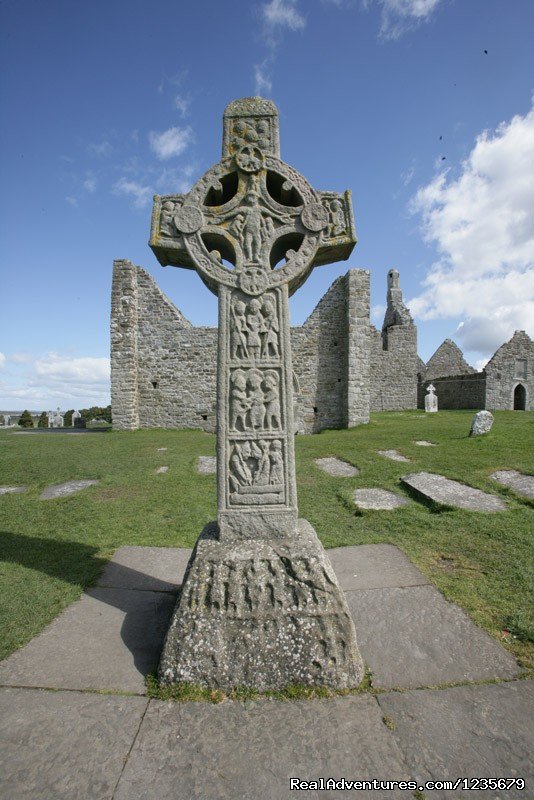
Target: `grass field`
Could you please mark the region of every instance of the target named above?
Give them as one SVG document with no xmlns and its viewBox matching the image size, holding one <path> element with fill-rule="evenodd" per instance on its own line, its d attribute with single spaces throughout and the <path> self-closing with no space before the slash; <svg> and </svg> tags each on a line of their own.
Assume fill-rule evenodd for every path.
<svg viewBox="0 0 534 800">
<path fill-rule="evenodd" d="M 325 547 L 384 542 L 399 546 L 450 600 L 459 604 L 479 624 L 516 655 L 530 675 L 534 674 L 533 559 L 534 503 L 496 484 L 488 476 L 496 469 L 514 469 L 534 474 L 534 413 L 497 412 L 493 429 L 486 437 L 467 438 L 472 411 L 444 412 L 435 415 L 413 412 L 373 414 L 369 426 L 296 438 L 299 513 L 314 525 Z M 205 523 L 216 516 L 215 477 L 196 474 L 197 457 L 215 453 L 215 437 L 198 431 L 146 430 L 78 435 L 58 434 L 18 435 L 8 431 L 0 431 L 0 485 L 27 485 L 27 493 L 0 496 L 0 658 L 25 644 L 98 577 L 106 561 L 120 545 L 192 546 Z M 417 501 L 394 511 L 356 511 L 350 497 L 355 487 L 381 487 L 404 493 L 399 481 L 400 475 L 421 470 L 436 472 L 506 498 L 509 509 L 493 514 L 438 508 Z M 100 484 L 66 498 L 40 502 L 39 495 L 46 485 L 82 478 L 99 478 Z M 314 458 L 335 455 L 360 467 L 360 475 L 353 478 L 332 478 L 315 467 Z M 409 465 L 379 457 L 376 450 L 396 448 L 413 461 Z M 428 439 L 437 447 L 418 447 L 415 440 Z M 169 473 L 155 475 L 158 465 L 169 465 Z"/>
</svg>

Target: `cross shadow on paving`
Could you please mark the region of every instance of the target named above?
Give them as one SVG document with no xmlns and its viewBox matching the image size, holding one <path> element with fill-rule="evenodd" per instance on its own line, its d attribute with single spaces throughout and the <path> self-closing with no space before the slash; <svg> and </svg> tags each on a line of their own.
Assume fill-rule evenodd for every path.
<svg viewBox="0 0 534 800">
<path fill-rule="evenodd" d="M 39 635 L 25 647 L 0 664 L 0 684 L 65 688 L 97 688 L 144 692 L 144 677 L 157 666 L 164 638 L 189 555 L 191 550 L 164 548 L 128 548 L 139 552 L 139 570 L 116 560 L 109 562 L 98 555 L 96 547 L 73 541 L 44 539 L 1 531 L 0 536 L 0 560 L 17 564 L 79 587 L 86 587 L 81 599 L 72 604 Z M 170 555 L 163 576 L 151 570 L 154 553 L 166 552 Z"/>
</svg>

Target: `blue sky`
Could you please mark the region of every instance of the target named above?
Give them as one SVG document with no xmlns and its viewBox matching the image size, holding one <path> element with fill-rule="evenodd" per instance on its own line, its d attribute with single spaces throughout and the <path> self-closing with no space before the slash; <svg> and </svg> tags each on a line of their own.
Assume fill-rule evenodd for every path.
<svg viewBox="0 0 534 800">
<path fill-rule="evenodd" d="M 222 112 L 230 99 L 257 94 L 271 97 L 279 107 L 282 159 L 299 169 L 317 189 L 352 190 L 359 241 L 349 261 L 318 268 L 292 300 L 292 323 L 301 324 L 334 279 L 350 267 L 371 269 L 373 322 L 382 325 L 386 270 L 399 269 L 402 288 L 418 324 L 420 354 L 426 361 L 446 336 L 454 339 L 478 367 L 518 328 L 534 334 L 534 3 L 527 0 L 230 0 L 173 0 L 4 0 L 0 13 L 3 123 L 0 144 L 3 192 L 1 198 L 0 409 L 67 407 L 109 403 L 109 312 L 112 259 L 125 257 L 147 269 L 192 323 L 216 325 L 216 301 L 193 272 L 160 267 L 147 245 L 152 195 L 185 191 L 220 157 Z"/>
</svg>

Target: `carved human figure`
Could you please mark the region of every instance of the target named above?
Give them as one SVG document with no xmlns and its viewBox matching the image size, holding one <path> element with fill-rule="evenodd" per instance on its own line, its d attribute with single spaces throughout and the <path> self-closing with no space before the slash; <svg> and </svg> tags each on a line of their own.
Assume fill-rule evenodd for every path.
<svg viewBox="0 0 534 800">
<path fill-rule="evenodd" d="M 248 373 L 247 380 L 249 389 L 248 394 L 248 399 L 250 403 L 250 425 L 255 430 L 263 429 L 264 425 L 265 411 L 264 396 L 262 388 L 263 376 L 259 370 L 251 369 Z"/>
<path fill-rule="evenodd" d="M 248 465 L 247 460 L 251 455 L 249 442 L 246 441 L 242 443 L 235 443 L 230 460 L 230 469 L 229 473 L 230 485 L 232 491 L 237 492 L 240 485 L 252 485 L 252 474 Z"/>
<path fill-rule="evenodd" d="M 282 448 L 282 443 L 278 440 L 276 440 L 271 443 L 270 456 L 270 485 L 279 485 L 284 483 L 284 470 Z"/>
<path fill-rule="evenodd" d="M 268 485 L 270 476 L 270 462 L 269 453 L 270 445 L 268 441 L 264 440 L 259 440 L 257 444 L 259 449 L 259 453 L 257 469 L 254 478 L 254 483 L 257 485 Z"/>
<path fill-rule="evenodd" d="M 330 201 L 330 210 L 329 214 L 330 222 L 330 230 L 329 232 L 331 237 L 335 237 L 343 234 L 346 230 L 345 216 L 342 203 L 337 199 L 335 198 Z"/>
<path fill-rule="evenodd" d="M 247 348 L 249 353 L 252 358 L 257 359 L 260 357 L 261 342 L 260 333 L 264 325 L 264 319 L 261 313 L 261 302 L 255 298 L 248 303 L 246 320 L 247 326 Z"/>
<path fill-rule="evenodd" d="M 248 358 L 247 339 L 246 335 L 247 325 L 245 314 L 246 310 L 246 305 L 242 300 L 237 300 L 233 305 L 230 323 L 231 355 L 231 359 Z"/>
<path fill-rule="evenodd" d="M 279 356 L 279 350 L 278 337 L 279 325 L 274 302 L 267 296 L 263 302 L 262 308 L 263 322 L 263 339 L 261 352 L 262 358 L 269 358 L 271 355 L 277 359 Z"/>
<path fill-rule="evenodd" d="M 242 370 L 238 370 L 231 375 L 230 407 L 230 428 L 233 430 L 246 430 L 246 416 L 251 404 L 247 397 L 247 382 L 246 375 Z M 240 422 L 240 428 L 237 426 Z"/>
<path fill-rule="evenodd" d="M 275 370 L 270 370 L 265 373 L 263 384 L 264 382 L 264 394 L 265 414 L 264 427 L 268 430 L 277 429 L 281 429 L 281 411 L 280 407 L 279 376 Z"/>
<path fill-rule="evenodd" d="M 175 207 L 175 203 L 171 201 L 165 201 L 162 206 L 161 215 L 161 233 L 166 236 L 176 236 L 176 229 L 173 222 L 173 219 Z"/>
</svg>

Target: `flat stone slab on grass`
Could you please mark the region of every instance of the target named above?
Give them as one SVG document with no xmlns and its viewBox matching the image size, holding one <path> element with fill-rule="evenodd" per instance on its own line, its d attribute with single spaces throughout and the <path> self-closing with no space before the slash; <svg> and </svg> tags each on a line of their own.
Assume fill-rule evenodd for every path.
<svg viewBox="0 0 534 800">
<path fill-rule="evenodd" d="M 109 800 L 112 796 L 148 702 L 145 698 L 108 696 L 70 692 L 56 692 L 9 688 L 0 689 L 0 737 L 2 749 L 0 795 L 1 800 L 80 800 L 84 798 L 95 800 Z"/>
<path fill-rule="evenodd" d="M 381 455 L 391 460 L 409 463 L 410 459 L 406 457 L 396 450 L 394 449 L 387 450 L 380 450 L 376 452 Z"/>
<path fill-rule="evenodd" d="M 315 464 L 323 471 L 335 477 L 352 477 L 357 476 L 360 472 L 358 468 L 347 462 L 334 457 L 327 457 L 323 458 L 315 459 Z"/>
<path fill-rule="evenodd" d="M 190 548 L 165 548 L 134 546 L 123 546 L 116 551 L 112 559 L 106 566 L 103 573 L 98 582 L 99 587 L 160 592 L 177 592 L 182 582 L 184 573 L 192 551 Z"/>
<path fill-rule="evenodd" d="M 440 504 L 470 510 L 488 512 L 495 512 L 504 510 L 508 507 L 502 499 L 438 474 L 421 472 L 401 477 L 401 481 L 416 492 L 426 498 Z"/>
<path fill-rule="evenodd" d="M 392 544 L 374 544 L 368 545 L 352 546 L 333 548 L 326 551 L 343 591 L 350 591 L 389 587 L 404 587 L 429 584 L 428 578 L 421 573 L 401 550 Z"/>
<path fill-rule="evenodd" d="M 501 470 L 493 473 L 490 477 L 497 482 L 504 486 L 510 488 L 518 494 L 529 499 L 534 499 L 534 476 L 523 474 L 515 470 Z"/>
<path fill-rule="evenodd" d="M 418 446 L 428 447 L 432 447 L 436 446 L 435 444 L 426 440 L 418 440 L 414 443 Z"/>
<path fill-rule="evenodd" d="M 216 473 L 217 465 L 217 460 L 215 456 L 198 456 L 197 469 L 198 473 L 203 474 L 212 474 Z"/>
<path fill-rule="evenodd" d="M 302 793 L 290 791 L 290 778 L 312 780 L 343 777 L 353 779 L 372 777 L 394 780 L 408 779 L 409 775 L 398 744 L 382 720 L 382 713 L 375 698 L 361 695 L 322 700 L 283 702 L 278 701 L 228 702 L 218 705 L 203 703 L 176 704 L 171 702 L 151 701 L 113 800 L 136 800 L 156 798 L 160 800 L 191 800 L 195 798 L 225 800 L 261 798 L 265 800 L 281 800 Z M 377 792 L 312 791 L 302 792 L 303 796 L 329 798 L 352 795 L 376 800 Z M 387 798 L 405 798 L 407 792 L 387 792 Z"/>
<path fill-rule="evenodd" d="M 169 471 L 169 467 L 167 466 L 161 466 L 156 469 L 156 474 L 163 474 L 168 472 Z"/>
<path fill-rule="evenodd" d="M 157 452 L 163 452 L 167 451 L 168 448 L 166 447 L 159 447 L 161 448 L 157 448 Z"/>
<path fill-rule="evenodd" d="M 25 686 L 64 689 L 95 689 L 146 693 L 145 677 L 157 664 L 171 614 L 175 604 L 175 596 L 169 593 L 107 588 L 95 588 L 87 591 L 80 600 L 72 604 L 24 648 L 14 653 L 0 664 L 0 685 Z"/>
<path fill-rule="evenodd" d="M 0 495 L 9 494 L 15 494 L 22 493 L 26 492 L 27 488 L 26 486 L 12 486 L 14 487 L 6 486 L 0 486 Z"/>
<path fill-rule="evenodd" d="M 410 501 L 406 498 L 389 491 L 378 488 L 368 488 L 355 490 L 353 496 L 355 504 L 360 508 L 364 509 L 381 510 L 390 510 L 407 505 Z"/>
<path fill-rule="evenodd" d="M 70 481 L 65 483 L 47 487 L 45 489 L 40 496 L 40 500 L 48 500 L 67 496 L 78 492 L 92 485 L 98 484 L 100 480 L 77 480 L 75 481 Z"/>
<path fill-rule="evenodd" d="M 523 778 L 526 784 L 524 790 L 462 791 L 432 791 L 425 796 L 440 800 L 471 797 L 475 794 L 485 795 L 491 800 L 531 796 L 534 777 L 532 754 L 534 750 L 534 682 L 525 680 L 494 685 L 463 686 L 444 689 L 382 694 L 378 695 L 378 701 L 383 711 L 394 723 L 393 735 L 402 750 L 413 780 L 456 780 L 461 777 Z"/>
<path fill-rule="evenodd" d="M 477 681 L 494 678 L 512 678 L 519 674 L 520 670 L 514 658 L 496 641 L 473 623 L 458 605 L 447 602 L 441 593 L 430 584 L 406 588 L 383 588 L 347 592 L 346 597 L 355 623 L 359 647 L 363 657 L 373 673 L 373 686 L 380 688 L 414 688 L 463 681 Z"/>
</svg>

